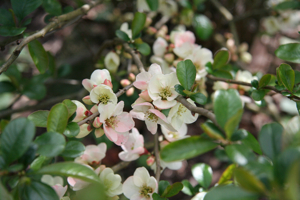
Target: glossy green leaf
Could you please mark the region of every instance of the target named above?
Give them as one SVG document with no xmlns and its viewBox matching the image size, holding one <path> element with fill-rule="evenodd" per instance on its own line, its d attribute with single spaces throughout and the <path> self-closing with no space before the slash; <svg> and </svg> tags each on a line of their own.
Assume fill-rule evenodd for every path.
<svg viewBox="0 0 300 200">
<path fill-rule="evenodd" d="M 216 125 L 211 122 L 206 122 L 202 124 L 201 123 L 201 127 L 203 130 L 210 138 L 220 140 L 224 140 L 223 134 L 216 126 Z"/>
<path fill-rule="evenodd" d="M 47 131 L 50 132 L 54 132 L 63 133 L 65 130 L 67 126 L 68 122 L 68 110 L 66 106 L 62 103 L 60 103 L 53 106 L 50 111 L 47 122 Z"/>
<path fill-rule="evenodd" d="M 204 15 L 196 15 L 194 18 L 193 22 L 192 24 L 195 30 L 196 36 L 201 39 L 204 40 L 205 40 L 209 39 L 213 32 L 213 27 L 211 22 L 209 18 Z"/>
<path fill-rule="evenodd" d="M 251 94 L 251 99 L 252 97 L 255 101 L 259 101 L 263 100 L 264 96 L 267 94 L 267 90 L 261 89 L 257 90 L 253 90 Z"/>
<path fill-rule="evenodd" d="M 300 9 L 300 2 L 295 0 L 293 1 L 285 1 L 277 4 L 274 8 L 276 10 L 287 10 L 296 9 Z"/>
<path fill-rule="evenodd" d="M 210 166 L 206 164 L 202 163 L 197 164 L 193 165 L 191 171 L 193 176 L 196 180 L 204 189 L 208 189 L 212 181 L 212 176 L 213 172 Z"/>
<path fill-rule="evenodd" d="M 159 180 L 158 189 L 158 194 L 162 195 L 166 189 L 170 184 L 169 182 L 165 180 L 161 180 L 160 182 Z"/>
<path fill-rule="evenodd" d="M 275 55 L 279 58 L 283 60 L 295 63 L 300 63 L 300 44 L 298 43 L 289 43 L 291 44 L 287 44 L 279 46 L 279 48 L 275 51 Z"/>
<path fill-rule="evenodd" d="M 69 177 L 68 176 L 80 179 L 84 181 L 93 182 L 98 182 L 100 181 L 98 176 L 97 175 L 93 170 L 88 167 L 78 163 L 70 162 L 66 162 L 62 163 L 57 163 L 45 166 L 35 173 L 44 174 L 54 175 L 65 176 Z"/>
<path fill-rule="evenodd" d="M 49 157 L 54 157 L 58 155 L 64 150 L 66 143 L 64 136 L 62 134 L 54 132 L 48 132 L 46 133 L 45 133 L 40 136 L 38 136 L 34 142 L 38 145 L 37 153 Z"/>
<path fill-rule="evenodd" d="M 237 129 L 242 117 L 243 111 L 243 109 L 240 109 L 237 113 L 230 118 L 228 120 L 225 125 L 224 129 L 228 140 L 229 139 L 230 139 L 232 135 L 236 130 Z"/>
<path fill-rule="evenodd" d="M 255 155 L 251 150 L 251 149 L 246 146 L 238 144 L 233 144 L 225 147 L 225 150 L 227 155 L 233 162 L 238 164 L 242 166 L 247 164 L 248 162 L 253 160 L 255 159 Z"/>
<path fill-rule="evenodd" d="M 117 30 L 115 34 L 116 34 L 117 37 L 127 42 L 131 40 L 130 39 L 128 35 L 124 32 L 120 30 Z"/>
<path fill-rule="evenodd" d="M 75 113 L 77 108 L 76 104 L 71 101 L 72 100 L 67 99 L 63 101 L 64 106 L 65 105 L 68 110 L 68 118 L 69 118 Z"/>
<path fill-rule="evenodd" d="M 55 16 L 61 15 L 62 11 L 62 7 L 59 1 L 55 0 L 43 0 L 43 1 L 42 5 L 46 12 Z"/>
<path fill-rule="evenodd" d="M 61 156 L 66 157 L 75 158 L 80 156 L 84 153 L 85 149 L 85 147 L 81 142 L 77 141 L 69 141 L 66 145 L 64 151 L 60 154 Z"/>
<path fill-rule="evenodd" d="M 262 88 L 268 85 L 271 80 L 272 76 L 269 74 L 265 74 L 259 81 L 259 88 Z"/>
<path fill-rule="evenodd" d="M 24 17 L 25 17 L 36 9 L 42 4 L 42 0 L 11 0 L 12 7 L 15 14 L 18 18 L 20 22 Z"/>
<path fill-rule="evenodd" d="M 36 125 L 34 126 L 41 127 L 47 127 L 47 119 L 50 111 L 46 110 L 41 110 L 34 112 L 29 115 L 28 118 L 30 120 Z"/>
<path fill-rule="evenodd" d="M 194 188 L 188 180 L 184 180 L 181 182 L 183 185 L 183 187 L 182 192 L 187 195 L 192 196 L 194 195 Z"/>
<path fill-rule="evenodd" d="M 247 134 L 247 136 L 242 140 L 242 144 L 244 144 L 251 148 L 252 150 L 258 154 L 262 155 L 262 151 L 259 143 L 253 135 L 245 130 L 242 129 L 243 132 L 244 130 Z"/>
<path fill-rule="evenodd" d="M 280 124 L 276 123 L 271 123 L 263 126 L 259 134 L 259 135 L 258 139 L 262 149 L 263 153 L 271 159 L 274 160 L 279 153 L 281 152 L 282 138 L 283 128 Z"/>
<path fill-rule="evenodd" d="M 6 37 L 10 36 L 14 36 L 22 34 L 26 29 L 26 27 L 20 27 L 22 28 L 7 26 L 0 26 L 0 35 Z"/>
<path fill-rule="evenodd" d="M 214 70 L 212 74 L 213 76 L 227 79 L 233 79 L 232 75 L 229 71 L 223 70 Z"/>
<path fill-rule="evenodd" d="M 195 93 L 189 96 L 194 102 L 195 102 L 201 105 L 205 105 L 207 101 L 207 98 L 204 94 L 200 93 Z"/>
<path fill-rule="evenodd" d="M 174 86 L 176 92 L 183 96 L 187 96 L 186 95 L 184 92 L 184 87 L 178 84 Z"/>
<path fill-rule="evenodd" d="M 231 141 L 239 141 L 244 139 L 248 136 L 248 132 L 247 131 L 243 129 L 238 129 L 240 130 L 235 131 L 231 137 Z"/>
<path fill-rule="evenodd" d="M 194 65 L 191 60 L 183 60 L 185 61 L 181 61 L 177 64 L 177 68 L 176 71 L 177 77 L 180 83 L 186 90 L 190 90 L 193 85 L 195 81 L 196 75 L 196 68 Z"/>
<path fill-rule="evenodd" d="M 251 85 L 255 88 L 258 89 L 259 87 L 259 82 L 258 81 L 254 79 L 254 80 L 251 81 Z"/>
<path fill-rule="evenodd" d="M 222 69 L 222 67 L 228 63 L 230 58 L 229 53 L 229 51 L 225 49 L 220 49 L 222 50 L 217 51 L 214 57 L 213 68 L 214 69 Z"/>
<path fill-rule="evenodd" d="M 164 161 L 169 162 L 180 160 L 183 160 L 195 157 L 202 154 L 207 152 L 217 147 L 218 145 L 211 140 L 198 136 L 193 136 L 188 138 L 187 138 L 173 142 L 169 144 L 161 150 L 161 157 Z"/>
<path fill-rule="evenodd" d="M 152 11 L 156 11 L 158 9 L 159 5 L 159 1 L 157 0 L 146 0 L 146 1 L 148 5 L 151 10 Z"/>
<path fill-rule="evenodd" d="M 286 64 L 281 64 L 278 69 L 277 73 L 279 73 L 279 77 L 282 83 L 289 91 L 293 92 L 293 90 L 295 82 L 295 73 L 293 69 L 292 69 L 290 65 Z"/>
<path fill-rule="evenodd" d="M 2 184 L 0 181 L 0 199 L 7 200 L 13 200 L 13 198 L 10 194 Z"/>
<path fill-rule="evenodd" d="M 79 126 L 76 122 L 72 122 L 68 124 L 64 132 L 63 133 L 65 136 L 70 138 L 74 137 L 78 135 L 80 131 L 80 127 Z"/>
<path fill-rule="evenodd" d="M 241 188 L 238 187 L 233 185 L 226 185 L 224 186 L 218 186 L 213 188 L 205 195 L 204 200 L 257 200 L 258 198 L 258 196 L 257 195 L 246 191 Z"/>
<path fill-rule="evenodd" d="M 243 168 L 236 168 L 234 171 L 235 180 L 236 180 L 241 187 L 248 191 L 256 193 L 264 193 L 265 189 L 265 187 L 262 182 L 258 180 L 255 176 L 248 171 Z"/>
<path fill-rule="evenodd" d="M 153 193 L 152 196 L 153 200 L 169 200 L 166 198 L 162 197 L 158 194 L 157 193 Z"/>
<path fill-rule="evenodd" d="M 1 81 L 0 84 L 0 94 L 3 93 L 9 92 L 13 92 L 17 89 L 15 87 L 11 82 L 7 81 Z"/>
<path fill-rule="evenodd" d="M 49 161 L 50 158 L 46 158 L 48 157 L 41 155 L 39 156 L 31 163 L 30 168 L 31 169 L 35 171 L 39 170 L 43 165 L 45 163 L 48 161 Z"/>
<path fill-rule="evenodd" d="M 13 14 L 6 9 L 2 8 L 0 8 L 0 24 L 3 26 L 10 27 L 14 27 L 15 25 L 12 15 Z"/>
<path fill-rule="evenodd" d="M 214 104 L 214 112 L 216 116 L 216 119 L 219 125 L 223 128 L 225 128 L 226 123 L 235 115 L 242 109 L 242 103 L 239 94 L 237 90 L 231 89 L 227 90 L 220 90 L 216 91 L 213 106 Z"/>
<path fill-rule="evenodd" d="M 146 56 L 148 56 L 151 52 L 151 47 L 146 43 L 143 43 L 139 44 L 135 44 L 137 48 L 138 51 L 142 54 Z"/>
<path fill-rule="evenodd" d="M 24 87 L 22 93 L 31 99 L 40 100 L 44 98 L 46 94 L 47 93 L 46 88 L 43 83 L 39 82 L 41 81 L 37 81 L 33 79 L 32 78 Z"/>
<path fill-rule="evenodd" d="M 19 186 L 19 192 L 22 200 L 32 200 L 36 199 L 43 200 L 59 200 L 59 198 L 57 194 L 54 189 L 50 186 L 44 183 L 34 180 L 30 180 L 29 183 L 26 183 Z"/>
<path fill-rule="evenodd" d="M 228 166 L 222 174 L 218 182 L 218 185 L 225 184 L 226 184 L 231 181 L 231 180 L 233 176 L 233 172 L 236 167 L 236 165 L 234 164 L 232 164 Z"/>
<path fill-rule="evenodd" d="M 136 39 L 137 38 L 144 27 L 144 25 L 146 21 L 146 14 L 138 12 L 136 12 L 134 16 L 134 20 L 133 18 L 131 29 L 132 27 L 132 39 Z"/>
<path fill-rule="evenodd" d="M 168 197 L 167 198 L 174 196 L 179 193 L 182 189 L 183 188 L 183 184 L 181 182 L 177 182 L 173 184 L 168 186 L 164 191 L 162 195 L 160 196 L 164 197 Z"/>
<path fill-rule="evenodd" d="M 28 44 L 28 48 L 33 61 L 37 68 L 41 74 L 45 73 L 48 68 L 49 63 L 48 56 L 48 55 L 43 46 L 39 41 L 35 40 L 33 40 Z"/>
<path fill-rule="evenodd" d="M 35 134 L 35 127 L 33 123 L 29 120 L 25 118 L 17 118 L 9 123 L 5 128 L 2 134 L 1 135 L 1 144 L 0 148 L 3 154 L 6 164 L 8 164 L 14 161 L 19 158 L 26 152 L 32 141 Z"/>
<path fill-rule="evenodd" d="M 112 199 L 112 197 L 108 197 L 107 194 L 108 193 L 106 187 L 107 189 L 107 186 L 101 183 L 90 183 L 89 185 L 80 190 L 76 191 L 76 195 L 73 195 L 71 200 L 108 200 Z"/>
</svg>

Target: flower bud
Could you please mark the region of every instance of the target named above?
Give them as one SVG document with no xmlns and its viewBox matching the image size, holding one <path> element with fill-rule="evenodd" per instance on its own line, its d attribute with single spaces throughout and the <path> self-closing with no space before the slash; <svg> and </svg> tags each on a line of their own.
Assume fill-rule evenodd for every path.
<svg viewBox="0 0 300 200">
<path fill-rule="evenodd" d="M 121 83 L 122 87 L 126 87 L 126 86 L 130 85 L 131 82 L 127 79 L 122 79 L 120 82 L 120 85 Z"/>
<path fill-rule="evenodd" d="M 155 157 L 151 155 L 151 156 L 148 157 L 146 161 L 146 162 L 148 166 L 152 166 L 155 162 Z"/>
<path fill-rule="evenodd" d="M 139 94 L 140 97 L 149 102 L 152 102 L 152 100 L 150 96 L 149 95 L 148 90 L 146 90 L 142 92 Z"/>
<path fill-rule="evenodd" d="M 96 117 L 93 122 L 93 126 L 96 128 L 100 128 L 102 124 L 100 121 L 100 117 Z"/>
<path fill-rule="evenodd" d="M 97 138 L 102 137 L 100 136 L 104 135 L 104 130 L 101 128 L 96 128 L 94 133 L 96 137 Z"/>
<path fill-rule="evenodd" d="M 126 95 L 128 96 L 132 96 L 134 93 L 134 88 L 133 87 L 131 88 L 130 89 L 126 91 Z"/>
<path fill-rule="evenodd" d="M 168 52 L 173 52 L 173 50 L 175 47 L 175 45 L 171 43 L 168 47 Z"/>
<path fill-rule="evenodd" d="M 240 59 L 244 62 L 248 64 L 251 63 L 252 59 L 252 55 L 248 52 L 243 52 L 240 57 Z"/>
<path fill-rule="evenodd" d="M 82 101 L 86 104 L 89 105 L 93 105 L 93 103 L 90 99 L 90 98 L 89 94 L 88 96 L 83 97 Z"/>
<path fill-rule="evenodd" d="M 104 62 L 106 67 L 110 72 L 115 73 L 117 70 L 120 64 L 120 60 L 119 55 L 114 52 L 110 51 L 112 52 L 109 52 L 105 57 Z"/>
<path fill-rule="evenodd" d="M 136 80 L 136 76 L 132 73 L 129 73 L 128 77 L 131 82 L 134 82 Z"/>
<path fill-rule="evenodd" d="M 146 31 L 148 33 L 146 34 L 153 35 L 157 33 L 157 29 L 153 27 L 148 27 Z"/>
<path fill-rule="evenodd" d="M 173 63 L 175 57 L 173 53 L 169 53 L 164 55 L 164 59 L 169 63 Z"/>
<path fill-rule="evenodd" d="M 152 19 L 149 17 L 147 17 L 146 20 L 144 27 L 149 27 L 152 22 Z"/>
<path fill-rule="evenodd" d="M 112 82 L 110 80 L 106 79 L 105 80 L 103 84 L 109 86 L 111 88 L 113 88 Z"/>
</svg>

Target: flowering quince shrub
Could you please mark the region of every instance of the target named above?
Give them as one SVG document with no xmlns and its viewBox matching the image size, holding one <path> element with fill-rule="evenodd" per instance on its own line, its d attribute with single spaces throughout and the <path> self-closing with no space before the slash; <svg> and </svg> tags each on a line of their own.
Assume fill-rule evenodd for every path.
<svg viewBox="0 0 300 200">
<path fill-rule="evenodd" d="M 114 40 L 104 42 L 95 58 L 96 68 L 80 82 L 82 91 L 70 98 L 59 99 L 49 110 L 37 110 L 25 117 L 13 117 L 0 120 L 0 200 L 43 199 L 47 200 L 96 199 L 165 200 L 170 199 L 217 200 L 243 200 L 270 199 L 298 200 L 300 196 L 300 116 L 278 121 L 278 111 L 271 98 L 276 94 L 290 100 L 293 110 L 300 113 L 300 71 L 294 70 L 300 62 L 300 45 L 298 41 L 283 43 L 276 49 L 275 56 L 289 63 L 280 63 L 272 74 L 253 73 L 244 68 L 254 59 L 248 51 L 247 43 L 240 43 L 232 14 L 217 0 L 206 1 L 138 0 L 133 2 L 138 12 L 125 14 L 116 9 L 113 13 L 123 20 L 113 18 L 118 24 Z M 1 61 L 0 75 L 0 102 L 9 107 L 11 103 L 5 103 L 14 96 L 15 105 L 21 99 L 41 100 L 46 96 L 49 82 L 62 80 L 72 85 L 75 80 L 62 79 L 64 71 L 56 70 L 54 56 L 36 39 L 73 23 L 83 16 L 90 17 L 91 9 L 97 5 L 106 6 L 106 1 L 91 1 L 75 10 L 61 5 L 58 0 L 11 0 L 12 9 L 0 8 L 0 35 L 9 38 L 1 44 L 1 48 L 15 40 L 22 39 L 7 61 Z M 261 19 L 261 33 L 270 35 L 294 33 L 300 21 L 300 2 L 291 0 L 268 0 L 265 5 L 269 14 Z M 185 169 L 189 160 L 213 151 L 209 155 L 223 162 L 225 169 L 216 173 L 208 163 L 195 163 L 189 168 L 193 177 L 178 181 L 160 180 L 164 171 Z M 215 40 L 222 46 L 215 53 L 198 40 L 208 41 L 217 27 L 208 17 L 202 14 L 208 4 L 214 6 L 228 22 L 231 34 L 225 36 L 215 33 Z M 247 109 L 258 112 L 265 106 L 274 116 L 274 122 L 263 124 L 256 136 L 244 128 L 243 121 Z M 34 75 L 30 80 L 21 76 L 20 69 L 27 77 L 30 71 L 12 64 L 27 44 L 30 55 L 37 70 L 31 70 Z M 31 21 L 30 14 L 41 6 L 48 15 L 44 18 L 48 24 L 41 30 L 30 33 L 24 33 Z M 110 157 L 121 161 L 115 165 L 105 161 Z M 195 128 L 198 118 L 202 119 L 199 127 Z M 140 131 L 141 123 L 147 131 Z M 118 150 L 114 157 L 113 148 Z M 139 162 L 144 158 L 144 163 Z"/>
</svg>

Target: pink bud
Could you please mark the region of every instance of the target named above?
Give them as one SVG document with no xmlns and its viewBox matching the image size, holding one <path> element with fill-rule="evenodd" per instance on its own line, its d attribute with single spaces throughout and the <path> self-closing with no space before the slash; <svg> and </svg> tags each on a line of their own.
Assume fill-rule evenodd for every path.
<svg viewBox="0 0 300 200">
<path fill-rule="evenodd" d="M 173 52 L 173 50 L 175 47 L 175 45 L 174 44 L 170 44 L 168 47 L 168 51 L 171 52 Z"/>
<path fill-rule="evenodd" d="M 128 84 L 129 86 L 131 82 L 127 79 L 122 79 L 120 82 L 120 84 L 124 87 L 128 86 Z"/>
<path fill-rule="evenodd" d="M 153 165 L 155 161 L 155 157 L 153 156 L 149 156 L 146 161 L 146 162 L 148 166 L 152 166 Z"/>
<path fill-rule="evenodd" d="M 90 99 L 90 98 L 89 94 L 88 96 L 83 97 L 82 101 L 86 104 L 89 105 L 93 105 L 93 103 Z"/>
<path fill-rule="evenodd" d="M 142 92 L 139 94 L 140 97 L 149 102 L 153 101 L 152 100 L 150 96 L 149 95 L 148 90 L 146 90 Z"/>
<path fill-rule="evenodd" d="M 96 117 L 93 122 L 93 126 L 96 128 L 100 128 L 102 124 L 100 121 L 100 117 Z"/>
<path fill-rule="evenodd" d="M 170 39 L 170 35 L 166 35 L 165 38 L 166 41 L 169 41 Z"/>
<path fill-rule="evenodd" d="M 156 29 L 153 27 L 149 27 L 147 28 L 147 32 L 149 35 L 153 35 L 157 33 L 157 29 Z"/>
<path fill-rule="evenodd" d="M 106 79 L 105 80 L 103 84 L 109 86 L 111 88 L 113 88 L 113 86 L 110 80 Z"/>
<path fill-rule="evenodd" d="M 84 79 L 82 82 L 82 84 L 87 91 L 90 91 L 94 88 L 93 83 L 92 81 L 88 79 Z"/>
<path fill-rule="evenodd" d="M 131 82 L 134 82 L 136 80 L 136 76 L 132 73 L 129 73 L 128 77 Z"/>
<path fill-rule="evenodd" d="M 144 27 L 146 27 L 150 26 L 151 22 L 152 24 L 152 19 L 149 17 L 147 17 L 146 20 Z"/>
<path fill-rule="evenodd" d="M 104 130 L 101 128 L 96 128 L 94 133 L 96 137 L 97 138 L 102 137 L 100 136 L 104 135 Z"/>
<path fill-rule="evenodd" d="M 164 55 L 164 59 L 169 63 L 173 63 L 174 59 L 174 57 L 175 57 L 173 53 L 169 53 Z"/>
<path fill-rule="evenodd" d="M 133 87 L 131 88 L 130 89 L 126 91 L 126 95 L 128 96 L 132 96 L 134 93 L 134 88 Z"/>
</svg>

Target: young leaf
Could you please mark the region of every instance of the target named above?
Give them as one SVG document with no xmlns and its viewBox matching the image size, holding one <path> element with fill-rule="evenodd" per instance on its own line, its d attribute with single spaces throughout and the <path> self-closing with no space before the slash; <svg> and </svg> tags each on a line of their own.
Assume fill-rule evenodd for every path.
<svg viewBox="0 0 300 200">
<path fill-rule="evenodd" d="M 131 40 L 130 39 L 128 35 L 124 32 L 120 30 L 117 30 L 116 32 L 116 36 L 121 39 L 127 42 Z"/>
<path fill-rule="evenodd" d="M 137 38 L 144 27 L 144 25 L 146 21 L 146 14 L 138 12 L 136 12 L 134 18 L 132 22 L 132 39 L 136 39 Z"/>
<path fill-rule="evenodd" d="M 207 97 L 203 94 L 201 93 L 195 93 L 189 96 L 192 100 L 201 105 L 205 105 L 207 101 Z"/>
<path fill-rule="evenodd" d="M 228 63 L 230 58 L 228 50 L 224 49 L 220 49 L 222 50 L 217 51 L 214 57 L 213 68 L 214 69 L 222 69 L 222 67 Z"/>
<path fill-rule="evenodd" d="M 208 165 L 203 163 L 199 163 L 192 166 L 192 172 L 193 176 L 196 180 L 204 189 L 208 189 L 209 185 L 210 186 L 212 179 L 212 175 L 213 173 L 211 167 Z"/>
<path fill-rule="evenodd" d="M 295 73 L 293 69 L 292 69 L 290 65 L 286 64 L 281 64 L 278 69 L 279 77 L 283 85 L 291 92 L 293 92 L 294 85 L 295 81 Z"/>
<path fill-rule="evenodd" d="M 30 165 L 30 169 L 34 170 L 32 171 L 36 171 L 38 170 L 42 167 L 44 163 L 50 160 L 51 159 L 46 157 L 46 156 L 41 155 L 37 157 Z"/>
<path fill-rule="evenodd" d="M 35 40 L 33 40 L 28 44 L 28 48 L 33 61 L 37 68 L 41 74 L 45 73 L 48 68 L 49 63 L 48 56 L 48 55 L 43 46 L 39 41 Z"/>
<path fill-rule="evenodd" d="M 269 74 L 265 74 L 259 81 L 259 88 L 262 88 L 268 85 L 271 80 L 272 76 Z"/>
<path fill-rule="evenodd" d="M 213 32 L 213 27 L 211 22 L 209 18 L 204 15 L 196 15 L 194 18 L 193 22 L 192 24 L 195 30 L 196 36 L 203 40 L 205 40 L 209 39 Z"/>
<path fill-rule="evenodd" d="M 157 0 L 146 0 L 146 1 L 148 5 L 151 10 L 152 11 L 156 11 L 158 9 L 159 5 L 159 1 Z"/>
<path fill-rule="evenodd" d="M 177 182 L 173 184 L 168 186 L 165 190 L 161 196 L 163 197 L 167 197 L 168 198 L 174 196 L 179 193 L 182 189 L 183 188 L 183 184 L 179 182 Z"/>
<path fill-rule="evenodd" d="M 56 16 L 61 15 L 62 11 L 62 7 L 60 3 L 56 0 L 43 0 L 43 4 L 42 5 L 46 12 L 52 15 Z"/>
<path fill-rule="evenodd" d="M 258 81 L 254 79 L 254 80 L 251 81 L 251 85 L 255 88 L 258 89 L 259 87 L 259 82 Z"/>
<path fill-rule="evenodd" d="M 18 17 L 19 21 L 22 21 L 22 19 L 39 7 L 42 3 L 42 0 L 11 0 L 12 7 L 15 14 Z"/>
<path fill-rule="evenodd" d="M 193 85 L 195 81 L 196 75 L 196 69 L 194 65 L 191 60 L 183 60 L 185 61 L 180 61 L 177 65 L 177 69 L 176 71 L 177 77 L 180 83 L 186 90 L 190 90 Z"/>
<path fill-rule="evenodd" d="M 62 103 L 60 103 L 55 105 L 51 108 L 47 121 L 47 131 L 50 132 L 54 132 L 63 133 L 65 130 L 67 126 L 68 120 L 68 110 L 66 106 Z"/>
<path fill-rule="evenodd" d="M 247 164 L 248 162 L 253 160 L 255 159 L 255 155 L 251 150 L 251 149 L 246 146 L 238 144 L 233 144 L 225 147 L 225 150 L 227 155 L 233 162 L 238 164 L 242 166 Z"/>
<path fill-rule="evenodd" d="M 49 132 L 45 133 L 40 136 L 38 136 L 34 142 L 35 143 L 38 145 L 37 153 L 49 157 L 54 157 L 58 155 L 64 150 L 66 142 L 64 136 L 61 134 L 54 132 Z"/>
<path fill-rule="evenodd" d="M 137 48 L 138 51 L 142 54 L 146 56 L 148 56 L 151 52 L 151 47 L 146 43 L 143 43 L 139 44 L 135 44 Z"/>
<path fill-rule="evenodd" d="M 213 76 L 223 78 L 229 79 L 233 79 L 233 78 L 231 73 L 225 70 L 217 69 L 219 70 L 214 70 L 212 74 Z"/>
<path fill-rule="evenodd" d="M 291 44 L 287 44 L 279 46 L 279 48 L 275 51 L 275 55 L 279 58 L 283 60 L 295 63 L 300 63 L 300 44 L 298 43 L 289 43 Z"/>
<path fill-rule="evenodd" d="M 227 183 L 232 179 L 233 175 L 233 170 L 234 170 L 236 166 L 235 164 L 232 164 L 228 166 L 222 174 L 218 182 L 218 185 L 225 184 Z"/>
<path fill-rule="evenodd" d="M 213 149 L 217 147 L 219 145 L 210 140 L 211 139 L 206 139 L 202 137 L 198 136 L 194 136 L 187 138 L 173 142 L 169 144 L 161 150 L 161 157 L 164 161 L 169 162 L 175 161 L 192 158 L 196 156 L 200 155 Z"/>
<path fill-rule="evenodd" d="M 34 112 L 29 115 L 28 118 L 30 120 L 36 125 L 34 126 L 41 127 L 47 127 L 47 119 L 50 112 L 51 111 L 45 110 L 40 110 L 35 112 Z"/>
<path fill-rule="evenodd" d="M 152 195 L 153 200 L 169 200 L 166 198 L 164 198 L 159 195 L 160 194 L 154 193 Z"/>
<path fill-rule="evenodd" d="M 85 149 L 85 147 L 81 142 L 77 141 L 69 141 L 66 145 L 64 150 L 61 154 L 61 156 L 66 157 L 75 158 L 80 156 L 84 153 Z"/>
<path fill-rule="evenodd" d="M 22 27 L 20 28 L 16 27 L 4 26 L 0 26 L 0 35 L 6 37 L 10 36 L 14 36 L 22 34 L 26 29 L 26 27 Z"/>
</svg>

